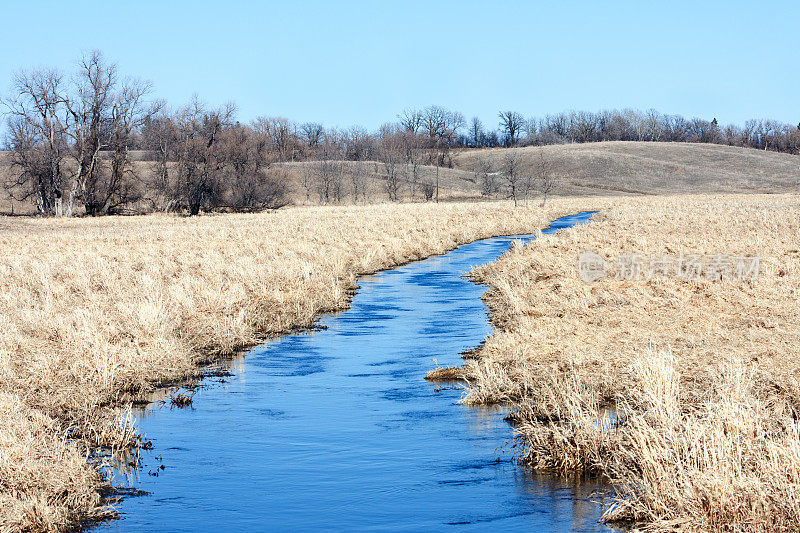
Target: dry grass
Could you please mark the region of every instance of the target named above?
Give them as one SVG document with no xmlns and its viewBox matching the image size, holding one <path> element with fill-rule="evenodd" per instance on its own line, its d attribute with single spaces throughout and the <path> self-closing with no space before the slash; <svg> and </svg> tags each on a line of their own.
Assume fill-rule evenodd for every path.
<svg viewBox="0 0 800 533">
<path fill-rule="evenodd" d="M 558 195 L 605 195 L 609 194 L 642 195 L 687 193 L 794 192 L 800 190 L 800 159 L 796 156 L 745 148 L 706 144 L 619 141 L 520 148 L 512 150 L 523 160 L 535 166 L 540 149 L 558 180 Z M 455 158 L 456 168 L 471 170 L 477 158 L 484 158 L 499 167 L 508 153 L 507 149 L 467 150 Z"/>
<path fill-rule="evenodd" d="M 196 374 L 199 363 L 253 345 L 266 336 L 309 325 L 319 313 L 345 308 L 359 275 L 446 251 L 462 243 L 489 236 L 532 231 L 553 218 L 578 210 L 577 203 L 565 200 L 548 204 L 547 209 L 514 209 L 509 204 L 386 205 L 340 208 L 295 208 L 259 215 L 227 215 L 187 218 L 160 216 L 68 220 L 7 218 L 0 221 L 0 531 L 64 529 L 83 520 L 107 515 L 98 494 L 104 482 L 87 460 L 87 451 L 99 447 L 123 449 L 137 442 L 129 416 L 116 408 L 143 397 L 156 386 Z"/>
<path fill-rule="evenodd" d="M 464 366 L 460 366 L 442 367 L 437 365 L 437 367 L 426 374 L 425 379 L 429 381 L 436 382 L 458 381 L 465 380 L 469 374 L 469 370 Z"/>
<path fill-rule="evenodd" d="M 796 531 L 800 520 L 800 367 L 798 363 L 800 274 L 800 197 L 792 195 L 748 196 L 647 197 L 612 201 L 593 223 L 512 249 L 497 262 L 477 269 L 474 276 L 491 287 L 485 298 L 492 309 L 496 332 L 487 341 L 478 360 L 469 362 L 471 387 L 466 403 L 514 402 L 523 462 L 535 468 L 601 474 L 612 481 L 619 498 L 606 515 L 607 520 L 643 522 L 653 529 L 677 528 L 704 531 Z M 589 248 L 610 259 L 625 253 L 762 255 L 762 273 L 757 282 L 667 279 L 581 281 L 577 272 L 577 255 Z"/>
</svg>

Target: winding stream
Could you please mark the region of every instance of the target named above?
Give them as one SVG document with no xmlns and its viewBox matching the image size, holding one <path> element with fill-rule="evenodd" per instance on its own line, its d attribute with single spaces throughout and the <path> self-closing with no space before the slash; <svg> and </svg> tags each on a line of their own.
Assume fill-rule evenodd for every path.
<svg viewBox="0 0 800 533">
<path fill-rule="evenodd" d="M 476 346 L 492 331 L 480 296 L 485 289 L 461 277 L 473 267 L 496 259 L 514 239 L 527 240 L 531 235 L 487 239 L 459 247 L 452 252 L 362 278 L 349 310 L 319 319 L 322 330 L 283 336 L 260 346 L 233 362 L 231 377 L 206 379 L 188 409 L 152 406 L 137 414 L 138 426 L 155 447 L 143 454 L 144 467 L 134 472 L 135 477 L 121 480 L 149 494 L 125 498 L 118 506 L 122 519 L 98 525 L 92 531 L 301 531 L 316 530 L 423 531 L 438 530 L 611 531 L 597 522 L 601 512 L 597 487 L 530 473 L 516 466 L 510 453 L 499 448 L 512 436 L 502 408 L 468 408 L 456 404 L 464 391 L 455 386 L 430 384 L 422 378 L 436 360 L 443 366 L 461 364 L 459 353 Z M 588 212 L 556 220 L 547 233 L 587 221 L 592 213 Z"/>
</svg>

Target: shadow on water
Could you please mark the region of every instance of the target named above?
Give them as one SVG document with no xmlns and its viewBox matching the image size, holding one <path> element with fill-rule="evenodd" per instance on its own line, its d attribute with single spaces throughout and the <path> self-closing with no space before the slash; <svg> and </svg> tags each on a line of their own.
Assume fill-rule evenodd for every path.
<svg viewBox="0 0 800 533">
<path fill-rule="evenodd" d="M 459 353 L 477 346 L 491 331 L 480 287 L 461 277 L 473 267 L 494 260 L 515 240 L 529 240 L 531 235 L 480 240 L 445 254 L 362 278 L 350 310 L 321 318 L 322 330 L 285 336 L 261 345 L 233 363 L 230 377 L 207 379 L 194 397 L 193 408 L 177 410 L 153 405 L 137 414 L 138 426 L 155 445 L 152 450 L 142 452 L 143 464 L 126 478 L 119 472 L 115 481 L 148 492 L 144 496 L 124 498 L 118 506 L 122 519 L 99 525 L 96 530 L 131 531 L 361 530 L 423 531 L 444 529 L 554 531 L 609 531 L 597 521 L 601 513 L 602 487 L 534 474 L 518 467 L 504 444 L 512 437 L 503 408 L 467 408 L 456 404 L 463 392 L 459 387 L 435 385 L 422 379 L 435 360 L 444 365 L 460 364 Z M 588 221 L 591 211 L 557 220 L 546 233 Z"/>
</svg>

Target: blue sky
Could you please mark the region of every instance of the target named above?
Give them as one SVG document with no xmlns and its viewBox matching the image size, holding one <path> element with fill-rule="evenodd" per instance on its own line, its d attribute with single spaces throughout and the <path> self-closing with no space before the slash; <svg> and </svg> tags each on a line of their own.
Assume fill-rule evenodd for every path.
<svg viewBox="0 0 800 533">
<path fill-rule="evenodd" d="M 401 109 L 436 104 L 461 111 L 468 118 L 477 114 L 489 127 L 496 127 L 498 110 L 512 109 L 532 117 L 560 111 L 631 107 L 739 123 L 748 118 L 773 118 L 792 123 L 800 122 L 800 2 L 582 2 L 303 2 L 173 1 L 124 3 L 67 1 L 5 4 L 0 29 L 0 88 L 5 94 L 13 72 L 22 67 L 55 66 L 68 71 L 83 51 L 99 47 L 123 72 L 153 81 L 156 95 L 178 107 L 196 93 L 210 104 L 236 101 L 242 121 L 267 114 L 343 127 L 358 123 L 371 129 L 394 118 Z"/>
</svg>

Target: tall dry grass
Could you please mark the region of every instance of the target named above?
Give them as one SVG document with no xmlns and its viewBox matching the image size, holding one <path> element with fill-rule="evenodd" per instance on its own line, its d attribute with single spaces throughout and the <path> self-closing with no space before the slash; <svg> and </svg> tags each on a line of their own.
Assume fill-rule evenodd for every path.
<svg viewBox="0 0 800 533">
<path fill-rule="evenodd" d="M 446 251 L 462 243 L 489 236 L 534 231 L 553 218 L 578 210 L 577 203 L 565 200 L 551 203 L 546 209 L 514 209 L 510 204 L 384 205 L 364 207 L 294 208 L 266 214 L 182 218 L 162 216 L 66 220 L 40 219 L 0 219 L 0 525 L 1 531 L 65 529 L 84 520 L 108 515 L 99 495 L 104 482 L 87 460 L 87 452 L 98 447 L 124 448 L 137 442 L 129 420 L 118 407 L 142 398 L 158 384 L 193 375 L 202 361 L 229 354 L 271 335 L 311 324 L 317 314 L 346 307 L 356 276 Z"/>
<path fill-rule="evenodd" d="M 604 517 L 610 521 L 634 521 L 654 530 L 671 529 L 706 531 L 797 531 L 800 520 L 800 319 L 800 197 L 793 195 L 670 197 L 612 201 L 592 224 L 515 247 L 495 263 L 476 269 L 474 276 L 491 287 L 485 297 L 492 310 L 496 331 L 467 369 L 471 385 L 465 403 L 513 402 L 524 463 L 536 468 L 596 474 L 611 480 L 618 497 Z M 579 279 L 577 255 L 589 248 L 610 259 L 624 253 L 762 255 L 762 272 L 757 282 L 687 280 L 674 277 L 633 280 L 606 279 L 589 284 Z"/>
</svg>

